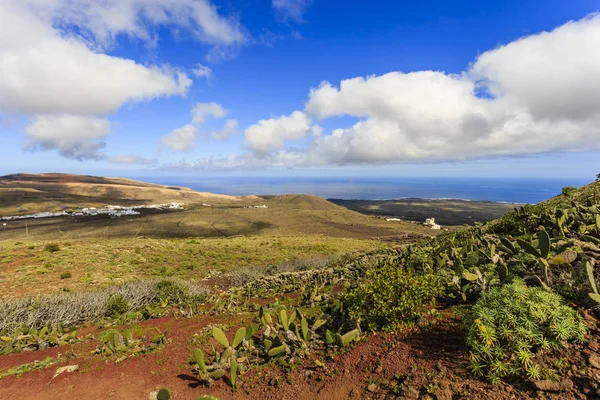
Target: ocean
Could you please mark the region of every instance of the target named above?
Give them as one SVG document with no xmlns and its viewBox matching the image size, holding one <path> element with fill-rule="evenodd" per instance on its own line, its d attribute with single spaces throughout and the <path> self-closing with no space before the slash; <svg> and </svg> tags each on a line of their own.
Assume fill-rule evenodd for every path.
<svg viewBox="0 0 600 400">
<path fill-rule="evenodd" d="M 564 186 L 581 186 L 591 181 L 580 179 L 536 179 L 514 178 L 386 178 L 378 177 L 368 178 L 324 177 L 148 177 L 133 178 L 155 183 L 176 186 L 184 186 L 196 190 L 231 195 L 252 195 L 309 194 L 331 199 L 362 200 L 381 200 L 411 198 L 438 199 L 459 199 L 477 201 L 488 201 L 514 203 L 536 203 L 550 198 L 560 193 Z"/>
</svg>

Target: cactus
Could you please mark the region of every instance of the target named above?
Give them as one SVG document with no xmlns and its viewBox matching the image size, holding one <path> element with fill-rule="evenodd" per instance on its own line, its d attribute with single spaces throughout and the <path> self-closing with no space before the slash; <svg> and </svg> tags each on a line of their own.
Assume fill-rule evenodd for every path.
<svg viewBox="0 0 600 400">
<path fill-rule="evenodd" d="M 170 400 L 171 397 L 170 392 L 167 388 L 162 388 L 158 391 L 157 396 L 157 400 Z"/>
<path fill-rule="evenodd" d="M 504 250 L 511 255 L 515 255 L 518 253 L 516 249 L 511 241 L 504 237 L 501 237 L 500 240 L 503 246 L 504 246 Z"/>
<path fill-rule="evenodd" d="M 301 323 L 302 337 L 304 341 L 307 341 L 308 339 L 308 331 L 309 333 L 308 323 L 306 319 L 304 318 L 302 318 Z"/>
<path fill-rule="evenodd" d="M 230 366 L 230 383 L 232 387 L 232 388 L 236 389 L 237 388 L 236 381 L 237 372 L 238 364 L 236 360 L 235 359 L 231 361 Z"/>
<path fill-rule="evenodd" d="M 203 373 L 207 373 L 207 369 L 206 366 L 203 352 L 199 349 L 195 349 L 194 352 L 194 359 L 197 364 L 198 364 L 199 370 Z"/>
<path fill-rule="evenodd" d="M 537 249 L 527 242 L 523 240 L 519 239 L 517 239 L 517 243 L 518 243 L 520 247 L 528 253 L 540 259 L 542 255 L 540 253 Z"/>
<path fill-rule="evenodd" d="M 221 329 L 217 327 L 213 327 L 212 332 L 212 334 L 216 341 L 220 343 L 222 346 L 227 347 L 225 348 L 230 347 L 229 342 L 226 336 L 222 330 Z"/>
<path fill-rule="evenodd" d="M 332 345 L 334 342 L 334 337 L 331 331 L 329 330 L 327 330 L 326 333 L 326 342 L 328 345 Z"/>
<path fill-rule="evenodd" d="M 217 380 L 223 377 L 225 373 L 225 372 L 223 369 L 219 368 L 209 373 L 208 376 L 213 379 Z"/>
<path fill-rule="evenodd" d="M 463 277 L 467 280 L 471 282 L 477 281 L 478 277 L 477 275 L 466 271 L 464 272 L 463 273 Z"/>
<path fill-rule="evenodd" d="M 246 340 L 249 341 L 251 340 L 254 335 L 258 332 L 258 326 L 254 325 L 250 325 L 246 330 Z"/>
<path fill-rule="evenodd" d="M 346 347 L 352 342 L 358 339 L 359 331 L 358 329 L 354 329 L 354 330 L 348 332 L 341 336 L 343 346 Z"/>
<path fill-rule="evenodd" d="M 242 327 L 243 328 L 239 328 L 234 338 L 232 345 L 233 348 L 236 348 L 242 343 L 246 336 L 246 328 Z"/>
<path fill-rule="evenodd" d="M 548 234 L 545 230 L 541 230 L 538 235 L 540 256 L 545 259 L 547 258 L 550 250 L 550 238 Z"/>
<path fill-rule="evenodd" d="M 270 349 L 267 354 L 268 354 L 269 357 L 275 357 L 283 353 L 285 349 L 285 345 L 280 345 L 282 346 L 275 347 Z"/>
</svg>

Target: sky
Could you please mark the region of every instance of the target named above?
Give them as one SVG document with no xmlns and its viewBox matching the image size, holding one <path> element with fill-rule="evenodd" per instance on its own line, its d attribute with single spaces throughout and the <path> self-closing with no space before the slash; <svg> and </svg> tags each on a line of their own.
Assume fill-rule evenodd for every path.
<svg viewBox="0 0 600 400">
<path fill-rule="evenodd" d="M 62 172 L 117 176 L 417 176 L 591 178 L 600 170 L 600 0 L 411 1 L 237 0 L 1 0 L 0 13 L 0 173 L 31 172 Z"/>
</svg>

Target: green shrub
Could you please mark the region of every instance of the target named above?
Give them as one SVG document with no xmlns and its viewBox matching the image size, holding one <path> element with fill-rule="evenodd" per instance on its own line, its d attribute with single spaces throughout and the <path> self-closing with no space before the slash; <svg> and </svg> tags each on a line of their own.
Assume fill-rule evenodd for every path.
<svg viewBox="0 0 600 400">
<path fill-rule="evenodd" d="M 186 301 L 187 297 L 188 297 L 186 288 L 182 285 L 177 282 L 168 280 L 162 280 L 157 283 L 157 287 L 158 297 L 161 302 L 166 302 L 170 304 L 181 304 Z"/>
<path fill-rule="evenodd" d="M 72 274 L 69 272 L 65 272 L 67 273 L 63 273 L 60 275 L 60 279 L 68 279 L 72 277 Z"/>
<path fill-rule="evenodd" d="M 55 243 L 49 243 L 44 246 L 44 250 L 52 253 L 60 250 L 60 248 L 59 244 Z"/>
<path fill-rule="evenodd" d="M 572 197 L 576 190 L 576 188 L 572 186 L 565 186 L 567 187 L 563 187 L 561 191 L 563 196 L 570 198 Z"/>
<path fill-rule="evenodd" d="M 586 329 L 580 315 L 565 304 L 559 295 L 539 288 L 529 288 L 521 280 L 509 285 L 492 289 L 483 295 L 473 307 L 467 341 L 471 349 L 472 368 L 475 373 L 486 375 L 495 383 L 501 378 L 524 376 L 531 380 L 552 379 L 556 373 L 544 362 L 543 355 L 554 349 L 560 348 L 563 341 L 583 342 Z"/>
<path fill-rule="evenodd" d="M 443 295 L 443 287 L 437 278 L 431 274 L 418 274 L 404 268 L 398 268 L 391 264 L 387 263 L 382 266 L 367 271 L 365 279 L 342 295 L 342 303 L 351 318 L 360 322 L 366 329 L 374 331 L 381 330 L 393 330 L 403 323 L 417 321 L 429 307 L 434 307 L 437 296 Z"/>
<path fill-rule="evenodd" d="M 127 300 L 124 296 L 120 294 L 115 295 L 111 296 L 107 303 L 106 308 L 106 316 L 111 317 L 116 317 L 127 312 L 129 305 Z"/>
</svg>

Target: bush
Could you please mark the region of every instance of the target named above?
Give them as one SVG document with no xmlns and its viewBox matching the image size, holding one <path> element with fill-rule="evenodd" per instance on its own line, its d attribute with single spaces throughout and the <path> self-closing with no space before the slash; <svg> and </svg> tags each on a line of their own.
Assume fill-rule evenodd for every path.
<svg viewBox="0 0 600 400">
<path fill-rule="evenodd" d="M 56 243 L 49 243 L 44 246 L 44 250 L 52 253 L 60 250 L 60 246 Z"/>
<path fill-rule="evenodd" d="M 473 307 L 467 341 L 471 349 L 472 370 L 476 373 L 488 376 L 494 382 L 498 382 L 500 378 L 526 376 L 529 380 L 552 379 L 556 374 L 545 362 L 543 355 L 554 349 L 560 348 L 563 341 L 583 342 L 586 329 L 580 315 L 565 304 L 559 295 L 539 288 L 528 288 L 521 280 L 509 285 L 492 289 L 483 295 Z"/>
<path fill-rule="evenodd" d="M 67 273 L 63 273 L 60 275 L 60 279 L 68 279 L 72 277 L 72 274 L 69 272 L 65 272 Z"/>
<path fill-rule="evenodd" d="M 398 268 L 391 264 L 387 263 L 382 266 L 367 271 L 365 279 L 355 287 L 348 290 L 342 297 L 342 303 L 351 318 L 360 322 L 366 329 L 374 331 L 381 330 L 393 330 L 403 323 L 417 321 L 429 307 L 435 307 L 436 297 L 443 294 L 443 287 L 437 278 L 431 274 L 417 274 L 410 270 Z"/>
<path fill-rule="evenodd" d="M 157 283 L 157 288 L 159 300 L 162 302 L 165 302 L 169 304 L 182 304 L 186 302 L 188 298 L 188 293 L 187 287 L 183 285 L 176 281 L 166 280 L 162 280 Z"/>
<path fill-rule="evenodd" d="M 572 186 L 564 186 L 561 191 L 563 196 L 570 198 L 573 196 L 576 190 L 576 188 Z"/>
<path fill-rule="evenodd" d="M 127 300 L 122 294 L 118 294 L 111 297 L 108 301 L 106 307 L 106 316 L 111 317 L 116 317 L 128 311 L 129 305 Z"/>
</svg>

